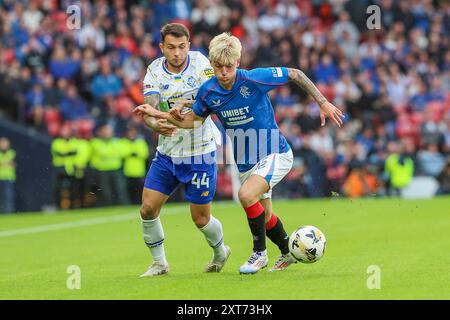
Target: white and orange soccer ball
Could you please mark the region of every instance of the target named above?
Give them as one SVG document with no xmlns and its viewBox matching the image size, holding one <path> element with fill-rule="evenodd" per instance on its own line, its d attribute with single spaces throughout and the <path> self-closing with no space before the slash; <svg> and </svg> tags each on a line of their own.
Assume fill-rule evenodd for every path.
<svg viewBox="0 0 450 320">
<path fill-rule="evenodd" d="M 313 263 L 321 259 L 325 251 L 326 245 L 326 239 L 324 234 L 317 228 L 313 226 L 302 226 L 296 230 L 292 233 L 289 239 L 289 248 L 290 252 L 294 258 L 303 263 Z"/>
</svg>

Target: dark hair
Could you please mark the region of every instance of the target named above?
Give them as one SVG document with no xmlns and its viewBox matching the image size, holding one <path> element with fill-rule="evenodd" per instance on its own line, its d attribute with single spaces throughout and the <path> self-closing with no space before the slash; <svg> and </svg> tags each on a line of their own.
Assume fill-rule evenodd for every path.
<svg viewBox="0 0 450 320">
<path fill-rule="evenodd" d="M 190 37 L 189 32 L 189 31 L 185 25 L 178 23 L 170 23 L 165 25 L 164 25 L 160 31 L 161 35 L 161 42 L 164 42 L 165 38 L 167 35 L 171 35 L 178 38 L 181 37 L 185 36 L 189 42 Z"/>
</svg>

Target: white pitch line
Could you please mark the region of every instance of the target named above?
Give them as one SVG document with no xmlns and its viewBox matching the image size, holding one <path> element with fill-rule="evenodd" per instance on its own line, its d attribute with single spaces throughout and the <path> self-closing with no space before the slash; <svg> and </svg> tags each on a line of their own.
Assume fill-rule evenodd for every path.
<svg viewBox="0 0 450 320">
<path fill-rule="evenodd" d="M 85 226 L 89 226 L 122 221 L 134 220 L 139 218 L 139 212 L 138 209 L 135 213 L 131 213 L 125 214 L 106 217 L 93 218 L 61 223 L 55 224 L 45 225 L 33 227 L 9 230 L 0 231 L 0 238 L 27 234 L 40 233 L 50 231 L 66 229 Z M 190 209 L 179 207 L 169 208 L 163 210 L 162 215 L 173 214 L 184 212 Z"/>
<path fill-rule="evenodd" d="M 139 218 L 139 209 L 135 213 L 131 213 L 125 214 L 106 217 L 93 218 L 61 223 L 25 228 L 1 231 L 0 232 L 0 238 L 1 238 L 19 235 L 39 233 L 50 231 L 66 229 L 85 226 L 89 226 L 115 222 L 125 221 L 137 219 Z M 190 213 L 189 206 L 181 206 L 179 207 L 171 207 L 163 209 L 161 213 L 162 216 L 183 213 L 183 212 Z M 234 204 L 231 202 L 227 202 L 214 205 L 213 212 L 215 208 L 219 209 Z"/>
</svg>

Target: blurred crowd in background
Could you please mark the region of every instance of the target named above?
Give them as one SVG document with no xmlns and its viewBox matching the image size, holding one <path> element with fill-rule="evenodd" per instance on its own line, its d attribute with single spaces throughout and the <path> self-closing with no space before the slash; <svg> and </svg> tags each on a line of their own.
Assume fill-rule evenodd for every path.
<svg viewBox="0 0 450 320">
<path fill-rule="evenodd" d="M 339 129 L 330 124 L 320 128 L 318 105 L 297 86 L 285 86 L 270 93 L 279 126 L 291 144 L 295 157 L 294 168 L 275 190 L 275 197 L 316 197 L 343 195 L 354 197 L 396 194 L 408 185 L 414 175 L 434 177 L 439 183 L 438 194 L 450 194 L 450 2 L 442 0 L 262 0 L 236 0 L 70 1 L 39 0 L 21 1 L 0 0 L 0 114 L 56 138 L 68 131 L 80 140 L 90 140 L 102 135 L 102 129 L 107 124 L 113 137 L 123 138 L 131 127 L 146 140 L 152 157 L 158 137 L 145 128 L 141 120 L 130 113 L 134 106 L 143 103 L 142 82 L 148 64 L 159 56 L 160 28 L 166 22 L 181 22 L 191 29 L 191 49 L 208 54 L 209 39 L 222 32 L 229 31 L 241 39 L 243 46 L 241 68 L 280 66 L 299 68 L 311 79 L 330 101 L 346 112 L 346 124 Z M 225 199 L 232 196 L 231 179 L 228 168 L 220 164 L 217 197 Z M 374 3 L 381 9 L 380 28 L 368 30 L 366 9 Z M 79 29 L 68 29 L 66 8 L 74 3 L 82 12 Z"/>
</svg>

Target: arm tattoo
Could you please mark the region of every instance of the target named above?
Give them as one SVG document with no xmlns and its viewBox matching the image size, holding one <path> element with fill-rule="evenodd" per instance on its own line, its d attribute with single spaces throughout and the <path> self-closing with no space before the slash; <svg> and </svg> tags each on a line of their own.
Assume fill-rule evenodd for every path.
<svg viewBox="0 0 450 320">
<path fill-rule="evenodd" d="M 300 70 L 296 69 L 288 68 L 288 76 L 289 80 L 295 83 L 302 88 L 315 99 L 315 100 L 319 105 L 320 106 L 328 100 L 322 95 L 322 94 L 308 77 Z"/>
<path fill-rule="evenodd" d="M 144 103 L 149 105 L 157 109 L 159 105 L 159 95 L 157 94 L 151 94 L 149 95 L 144 97 Z M 144 116 L 144 121 L 147 126 L 152 129 L 156 128 L 155 127 L 155 123 L 156 119 L 147 115 Z"/>
<path fill-rule="evenodd" d="M 154 108 L 158 108 L 159 104 L 159 95 L 157 94 L 151 94 L 149 95 L 144 97 L 144 103 L 147 104 L 148 104 Z"/>
</svg>

